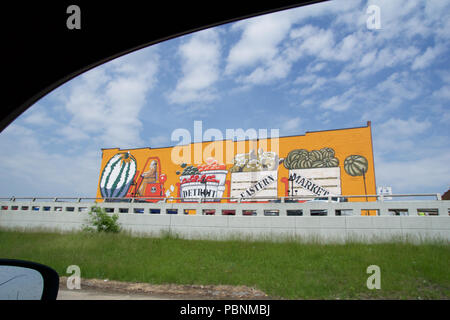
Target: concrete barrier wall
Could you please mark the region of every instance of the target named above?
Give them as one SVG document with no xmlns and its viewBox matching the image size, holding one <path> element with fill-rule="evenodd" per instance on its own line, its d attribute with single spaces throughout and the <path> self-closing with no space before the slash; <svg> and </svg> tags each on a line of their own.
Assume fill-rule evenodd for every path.
<svg viewBox="0 0 450 320">
<path fill-rule="evenodd" d="M 257 210 L 257 216 L 242 216 L 242 211 L 234 216 L 224 216 L 219 213 L 224 208 L 242 208 L 242 204 L 184 204 L 151 204 L 103 203 L 102 207 L 113 208 L 116 213 L 119 208 L 129 208 L 128 213 L 118 213 L 120 226 L 125 230 L 138 235 L 157 235 L 172 233 L 184 238 L 196 239 L 269 238 L 273 239 L 296 238 L 312 239 L 324 242 L 341 242 L 346 240 L 381 241 L 406 237 L 412 240 L 437 239 L 450 240 L 450 216 L 441 214 L 437 216 L 390 216 L 386 215 L 372 216 L 309 216 L 288 216 L 281 214 L 287 207 L 299 208 L 299 204 L 276 204 L 275 208 L 279 208 L 280 216 L 264 216 L 263 210 L 268 205 L 256 204 L 246 204 L 244 208 Z M 12 202 L 0 202 L 4 210 L 0 210 L 0 228 L 16 228 L 28 230 L 45 230 L 66 232 L 81 230 L 88 222 L 88 213 L 84 210 L 93 204 L 77 203 L 33 202 L 16 202 L 17 210 L 12 210 Z M 182 208 L 187 207 L 200 211 L 204 208 L 214 207 L 218 210 L 214 216 L 182 214 Z M 448 202 L 443 206 L 434 201 L 431 206 L 395 204 L 398 208 L 409 208 L 415 212 L 418 207 L 431 208 L 442 207 L 440 212 L 447 209 Z M 353 205 L 352 209 L 359 206 L 363 209 L 375 209 L 371 203 Z M 165 214 L 165 209 L 178 208 L 178 214 Z M 151 208 L 161 208 L 161 214 L 149 214 Z M 134 213 L 135 209 L 144 209 L 144 213 Z M 45 207 L 50 207 L 50 211 L 43 211 Z M 307 211 L 307 206 L 300 207 Z"/>
</svg>

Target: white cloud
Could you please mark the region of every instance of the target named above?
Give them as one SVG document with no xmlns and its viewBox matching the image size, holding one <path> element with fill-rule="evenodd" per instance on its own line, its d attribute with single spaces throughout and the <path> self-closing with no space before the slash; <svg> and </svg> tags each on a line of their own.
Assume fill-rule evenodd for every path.
<svg viewBox="0 0 450 320">
<path fill-rule="evenodd" d="M 225 73 L 230 75 L 249 67 L 252 67 L 260 63 L 265 63 L 269 62 L 277 55 L 279 51 L 277 47 L 286 36 L 291 26 L 291 22 L 289 18 L 292 14 L 288 11 L 262 16 L 247 20 L 244 22 L 233 26 L 233 30 L 242 29 L 242 34 L 241 39 L 231 49 L 227 58 L 227 63 Z"/>
<path fill-rule="evenodd" d="M 385 44 L 385 47 L 378 51 L 377 55 L 376 60 L 365 69 L 360 72 L 360 76 L 373 74 L 382 70 L 386 68 L 391 68 L 398 67 L 410 63 L 416 57 L 419 52 L 419 49 L 413 46 L 405 47 L 393 47 Z"/>
<path fill-rule="evenodd" d="M 364 68 L 373 65 L 377 55 L 377 50 L 375 49 L 373 50 L 368 52 L 364 54 L 362 58 L 359 63 L 359 67 Z"/>
<path fill-rule="evenodd" d="M 307 72 L 318 72 L 324 68 L 324 61 L 339 61 L 348 63 L 342 70 L 341 76 L 337 81 L 349 81 L 348 73 L 359 74 L 363 77 L 400 64 L 410 63 L 420 53 L 419 49 L 412 46 L 405 48 L 401 45 L 396 47 L 396 42 L 390 41 L 391 37 L 402 37 L 406 30 L 398 23 L 398 19 L 406 20 L 417 7 L 406 2 L 402 2 L 400 6 L 394 5 L 388 1 L 380 3 L 382 12 L 382 18 L 386 23 L 386 27 L 392 28 L 387 32 L 373 32 L 365 28 L 366 8 L 360 1 L 338 1 L 304 7 L 297 10 L 290 10 L 251 19 L 234 24 L 230 30 L 237 31 L 242 30 L 241 38 L 231 49 L 227 58 L 225 74 L 230 75 L 238 74 L 236 81 L 241 84 L 266 84 L 276 80 L 286 78 L 295 62 L 308 58 L 314 59 L 310 65 L 317 65 L 316 70 L 309 66 Z M 312 24 L 300 23 L 310 18 L 319 17 L 330 18 L 331 28 L 318 27 Z M 390 12 L 395 9 L 395 13 Z"/>
<path fill-rule="evenodd" d="M 320 104 L 320 108 L 327 109 L 329 109 L 336 112 L 341 112 L 346 110 L 350 108 L 356 95 L 357 89 L 355 88 L 350 88 L 350 89 L 339 95 L 332 96 L 332 97 L 327 99 Z"/>
<path fill-rule="evenodd" d="M 319 72 L 325 68 L 327 64 L 325 62 L 321 62 L 317 63 L 308 65 L 307 72 L 312 73 Z"/>
<path fill-rule="evenodd" d="M 408 159 L 397 161 L 391 159 L 375 158 L 377 185 L 393 186 L 393 193 L 408 193 L 420 191 L 421 192 L 437 192 L 441 193 L 446 190 L 435 189 L 438 187 L 445 188 L 449 185 L 450 168 L 447 163 L 450 163 L 450 154 L 448 151 L 444 152 L 437 150 L 438 152 L 427 155 L 426 157 L 420 158 L 415 154 L 410 154 Z"/>
<path fill-rule="evenodd" d="M 334 79 L 334 81 L 342 83 L 346 83 L 352 81 L 354 77 L 354 75 L 350 72 L 343 70 L 345 71 L 341 71 Z"/>
<path fill-rule="evenodd" d="M 39 105 L 35 105 L 32 110 L 30 108 L 29 112 L 25 112 L 23 115 L 23 121 L 27 124 L 45 127 L 52 125 L 55 125 L 56 121 Z"/>
<path fill-rule="evenodd" d="M 67 126 L 63 126 L 58 129 L 58 133 L 62 135 L 66 140 L 71 141 L 78 141 L 88 140 L 90 139 L 90 135 L 78 127 L 74 127 L 70 125 L 65 125 Z"/>
<path fill-rule="evenodd" d="M 312 18 L 325 17 L 329 18 L 330 17 L 336 18 L 336 24 L 354 24 L 355 20 L 359 20 L 358 25 L 365 24 L 365 20 L 363 15 L 359 14 L 358 9 L 361 5 L 362 0 L 337 0 L 335 1 L 323 2 L 295 9 L 291 11 L 293 21 L 300 23 Z"/>
<path fill-rule="evenodd" d="M 290 119 L 285 122 L 283 128 L 284 130 L 289 131 L 298 131 L 300 123 L 301 123 L 301 119 L 299 117 L 295 117 L 295 118 Z"/>
<path fill-rule="evenodd" d="M 403 159 L 411 159 L 412 155 L 416 160 L 421 158 L 425 155 L 435 151 L 439 148 L 428 141 L 427 134 L 432 125 L 432 121 L 418 119 L 410 117 L 412 118 L 405 119 L 393 118 L 379 124 L 375 123 L 373 127 L 373 141 L 376 154 L 381 156 L 388 157 L 393 161 L 397 160 L 396 157 Z"/>
<path fill-rule="evenodd" d="M 296 84 L 301 84 L 302 86 L 302 90 L 300 91 L 301 95 L 307 95 L 317 90 L 325 85 L 329 80 L 325 77 L 317 76 L 314 74 L 307 74 L 300 76 L 293 82 Z"/>
<path fill-rule="evenodd" d="M 326 60 L 331 59 L 336 59 L 334 50 L 335 42 L 333 31 L 330 29 L 324 29 L 316 27 L 312 25 L 306 25 L 291 31 L 290 36 L 291 42 L 286 51 L 286 55 L 289 60 L 294 61 L 307 56 L 313 56 L 317 58 Z"/>
<path fill-rule="evenodd" d="M 394 193 L 423 192 L 443 192 L 432 188 L 441 187 L 448 184 L 448 178 L 450 175 L 450 170 L 447 164 L 450 163 L 450 153 L 446 148 L 442 148 L 446 143 L 449 137 L 434 135 L 430 135 L 430 129 L 437 124 L 426 119 L 422 119 L 411 117 L 406 119 L 392 118 L 380 124 L 375 124 L 373 128 L 376 172 L 377 185 L 389 185 L 393 187 Z"/>
<path fill-rule="evenodd" d="M 411 100 L 415 98 L 420 95 L 424 91 L 421 88 L 420 84 L 417 80 L 411 79 L 411 75 L 406 72 L 396 72 L 391 74 L 387 79 L 377 85 L 374 89 L 380 94 L 388 94 L 393 97 L 397 97 L 403 100 Z"/>
<path fill-rule="evenodd" d="M 440 70 L 442 71 L 438 71 L 438 74 L 439 76 L 445 84 L 450 84 L 450 71 L 444 70 Z"/>
<path fill-rule="evenodd" d="M 0 193 L 4 196 L 39 196 L 94 197 L 96 190 L 101 157 L 99 149 L 88 148 L 79 153 L 69 154 L 48 152 L 44 150 L 40 136 L 36 132 L 17 123 L 13 123 L 3 131 L 0 137 L 0 142 L 2 149 L 9 156 L 0 158 L 0 173 L 6 183 L 0 184 Z"/>
<path fill-rule="evenodd" d="M 76 140 L 83 140 L 94 139 L 103 146 L 126 147 L 139 145 L 143 142 L 139 135 L 142 125 L 140 113 L 146 102 L 146 96 L 154 86 L 156 82 L 156 73 L 158 69 L 158 55 L 151 49 L 145 49 L 117 59 L 107 64 L 89 71 L 73 81 L 66 87 L 66 96 L 62 102 L 65 110 L 70 116 L 69 123 L 63 127 L 59 128 L 59 132 L 65 139 Z"/>
<path fill-rule="evenodd" d="M 101 157 L 100 147 L 136 147 L 142 141 L 139 134 L 142 125 L 140 113 L 146 102 L 146 96 L 153 87 L 156 81 L 158 54 L 152 49 L 147 49 L 120 58 L 89 71 L 66 84 L 41 101 L 39 105 L 34 106 L 0 135 L 1 149 L 9 155 L 0 159 L 0 174 L 9 182 L 0 186 L 2 195 L 31 196 L 73 196 L 91 197 L 95 196 Z M 37 126 L 46 124 L 41 128 Z"/>
<path fill-rule="evenodd" d="M 231 31 L 242 31 L 241 39 L 231 49 L 227 59 L 226 74 L 240 74 L 236 79 L 239 84 L 265 84 L 285 78 L 290 72 L 294 63 L 305 58 L 313 58 L 312 65 L 330 61 L 346 62 L 337 81 L 347 82 L 352 79 L 347 75 L 352 74 L 355 81 L 389 68 L 395 68 L 411 64 L 414 71 L 424 67 L 441 52 L 438 48 L 428 49 L 421 56 L 421 49 L 416 46 L 416 38 L 438 36 L 446 21 L 440 17 L 450 16 L 446 11 L 447 5 L 432 5 L 423 1 L 376 1 L 365 3 L 358 1 L 334 1 L 263 16 L 233 24 Z M 366 9 L 371 3 L 381 7 L 382 30 L 368 30 L 365 23 L 368 18 Z M 320 17 L 329 22 L 331 27 L 321 27 L 311 24 L 310 18 Z M 318 72 L 309 66 L 306 72 Z"/>
<path fill-rule="evenodd" d="M 266 84 L 274 81 L 280 79 L 285 78 L 291 68 L 291 64 L 285 60 L 280 58 L 276 58 L 263 65 L 258 67 L 250 74 L 246 76 L 242 76 L 238 78 L 239 80 L 246 84 Z"/>
<path fill-rule="evenodd" d="M 425 90 L 421 81 L 415 78 L 408 72 L 394 72 L 383 81 L 372 87 L 359 87 L 358 92 L 355 94 L 354 105 L 358 102 L 363 103 L 367 107 L 362 109 L 362 119 L 366 120 L 367 119 L 378 120 L 383 119 L 386 115 L 395 113 L 400 107 L 406 103 L 409 103 L 424 94 Z"/>
<path fill-rule="evenodd" d="M 413 69 L 411 70 L 423 69 L 429 66 L 436 58 L 439 55 L 445 50 L 442 46 L 437 46 L 435 47 L 428 47 L 424 53 L 422 55 L 415 58 L 411 68 Z"/>
<path fill-rule="evenodd" d="M 295 24 L 312 17 L 337 14 L 348 11 L 358 5 L 359 1 L 348 1 L 339 3 L 316 4 L 311 6 L 261 16 L 234 24 L 231 28 L 232 31 L 242 31 L 241 38 L 231 49 L 228 55 L 225 74 L 229 76 L 239 74 L 236 80 L 241 85 L 266 84 L 287 77 L 295 61 L 306 56 L 315 56 L 325 59 L 344 59 L 350 52 L 355 40 L 350 36 L 341 44 L 339 56 L 335 56 L 332 49 L 335 45 L 332 31 L 308 25 L 292 29 Z M 317 65 L 316 71 L 320 71 L 325 65 Z"/>
<path fill-rule="evenodd" d="M 358 38 L 357 34 L 349 34 L 342 39 L 339 44 L 335 49 L 335 51 L 333 54 L 334 58 L 338 60 L 344 61 L 348 61 L 349 60 L 354 56 L 356 52 L 360 51 L 360 49 L 358 48 L 361 44 Z"/>
<path fill-rule="evenodd" d="M 281 116 L 274 119 L 273 124 L 275 128 L 279 128 L 281 137 L 282 136 L 284 136 L 292 134 L 298 134 L 300 131 L 300 127 L 302 124 L 302 119 L 299 117 L 294 117 L 290 118 L 285 116 Z"/>
<path fill-rule="evenodd" d="M 444 19 L 449 16 L 450 12 L 450 3 L 447 1 L 425 1 L 425 7 L 424 14 L 425 12 L 426 21 L 434 21 L 439 18 L 439 26 L 443 26 L 448 25 L 448 19 Z M 447 38 L 448 36 L 448 31 L 449 29 L 447 28 L 445 33 Z M 437 31 L 440 32 L 440 30 Z"/>
<path fill-rule="evenodd" d="M 423 6 L 421 2 L 417 1 L 401 0 L 392 1 L 390 0 L 372 0 L 367 2 L 367 6 L 371 5 L 375 5 L 380 8 L 381 28 L 382 32 L 378 32 L 378 37 L 384 40 L 388 40 L 399 36 L 404 33 L 409 33 L 412 37 L 417 34 L 422 32 L 419 24 L 412 28 L 407 22 L 411 19 L 414 14 L 423 10 Z"/>
<path fill-rule="evenodd" d="M 309 84 L 316 81 L 319 77 L 319 76 L 312 74 L 304 74 L 302 75 L 297 77 L 294 83 L 304 84 Z"/>
<path fill-rule="evenodd" d="M 316 105 L 323 109 L 329 110 L 333 112 L 345 112 L 352 110 L 353 117 L 360 116 L 362 121 L 382 119 L 386 115 L 395 111 L 406 102 L 412 101 L 426 92 L 422 84 L 419 80 L 412 77 L 410 73 L 406 72 L 395 72 L 379 83 L 367 85 L 363 82 L 355 83 L 352 73 L 346 71 L 342 71 L 334 78 L 318 76 L 314 74 L 306 74 L 297 78 L 294 83 L 301 85 L 304 88 L 299 92 L 303 95 L 309 95 L 307 99 L 314 99 Z"/>
<path fill-rule="evenodd" d="M 175 90 L 168 95 L 169 102 L 181 104 L 199 101 L 212 101 L 215 97 L 213 85 L 219 80 L 220 44 L 219 35 L 217 31 L 213 29 L 208 29 L 199 32 L 190 37 L 188 41 L 180 45 L 178 52 L 181 58 L 182 64 L 182 70 L 183 76 L 178 81 Z"/>
<path fill-rule="evenodd" d="M 398 137 L 409 137 L 422 134 L 431 127 L 431 122 L 427 120 L 418 120 L 413 118 L 405 119 L 392 118 L 377 127 L 379 131 L 385 137 L 389 137 L 392 139 Z"/>
<path fill-rule="evenodd" d="M 169 145 L 170 140 L 168 136 L 166 135 L 157 135 L 159 136 L 154 136 L 150 137 L 150 144 L 151 148 L 160 147 L 164 147 L 168 145 Z"/>
<path fill-rule="evenodd" d="M 315 106 L 316 103 L 317 102 L 312 99 L 302 99 L 302 101 L 300 103 L 300 107 L 303 108 L 312 108 L 310 107 Z"/>
<path fill-rule="evenodd" d="M 448 100 L 450 100 L 450 85 L 444 85 L 439 89 L 434 92 L 433 92 L 432 96 L 438 98 Z"/>
</svg>

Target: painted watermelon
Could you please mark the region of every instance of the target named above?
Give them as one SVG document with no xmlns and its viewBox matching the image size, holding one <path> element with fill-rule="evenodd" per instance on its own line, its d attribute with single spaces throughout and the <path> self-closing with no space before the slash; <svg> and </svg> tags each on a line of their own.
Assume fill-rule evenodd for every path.
<svg viewBox="0 0 450 320">
<path fill-rule="evenodd" d="M 338 167 L 339 165 L 339 160 L 336 158 L 334 157 L 330 157 L 332 158 L 326 158 L 322 160 L 323 166 L 324 167 Z"/>
<path fill-rule="evenodd" d="M 325 167 L 325 163 L 323 159 L 323 161 L 321 160 L 316 160 L 318 161 L 314 161 L 311 166 L 311 168 L 321 168 Z"/>
<path fill-rule="evenodd" d="M 303 149 L 295 149 L 290 152 L 286 158 L 283 163 L 286 169 L 296 169 L 298 165 L 298 161 L 304 157 L 304 156 L 309 154 L 309 152 L 307 150 Z"/>
<path fill-rule="evenodd" d="M 303 169 L 313 168 L 312 167 L 313 163 L 316 161 L 320 161 L 321 160 L 316 158 L 320 155 L 322 154 L 316 150 L 311 151 L 311 152 L 303 154 L 301 158 L 296 162 L 297 166 L 296 168 Z"/>
<path fill-rule="evenodd" d="M 107 163 L 102 173 L 100 181 L 100 189 L 102 197 L 124 197 L 126 194 L 131 184 L 136 173 L 136 159 L 128 152 L 124 153 L 119 153 L 113 156 Z"/>
<path fill-rule="evenodd" d="M 350 155 L 345 159 L 344 164 L 344 168 L 347 173 L 352 176 L 362 176 L 368 169 L 368 162 L 366 158 L 360 155 Z"/>
<path fill-rule="evenodd" d="M 326 147 L 321 149 L 320 150 L 321 154 L 322 152 L 323 159 L 329 159 L 334 158 L 335 154 L 334 150 L 332 148 Z"/>
<path fill-rule="evenodd" d="M 320 150 L 313 150 L 309 152 L 305 149 L 300 149 L 292 150 L 288 155 L 284 161 L 284 165 L 288 170 L 297 169 L 320 168 L 331 167 L 337 167 L 339 164 L 339 160 L 334 157 L 334 150 L 327 147 Z"/>
<path fill-rule="evenodd" d="M 321 151 L 317 150 L 312 150 L 309 154 L 311 159 L 312 159 L 313 163 L 315 161 L 319 161 L 323 159 L 323 153 L 322 155 Z"/>
</svg>

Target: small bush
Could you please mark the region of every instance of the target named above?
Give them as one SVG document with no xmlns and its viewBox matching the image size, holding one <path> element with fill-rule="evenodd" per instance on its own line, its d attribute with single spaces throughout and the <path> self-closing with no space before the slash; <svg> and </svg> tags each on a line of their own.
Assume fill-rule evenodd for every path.
<svg viewBox="0 0 450 320">
<path fill-rule="evenodd" d="M 86 231 L 92 231 L 112 233 L 116 233 L 120 232 L 120 227 L 117 221 L 119 217 L 117 214 L 110 215 L 106 213 L 104 209 L 96 206 L 92 206 L 89 213 L 90 219 L 90 224 L 94 227 L 88 226 L 83 229 Z"/>
</svg>

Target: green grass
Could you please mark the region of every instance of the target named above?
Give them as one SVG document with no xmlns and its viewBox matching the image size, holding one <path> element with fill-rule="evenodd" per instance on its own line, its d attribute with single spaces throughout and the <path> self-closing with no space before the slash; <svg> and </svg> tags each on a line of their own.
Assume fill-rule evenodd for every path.
<svg viewBox="0 0 450 320">
<path fill-rule="evenodd" d="M 126 234 L 73 233 L 63 234 L 44 232 L 25 232 L 0 230 L 0 257 L 30 260 L 51 266 L 62 276 L 68 276 L 65 271 L 69 265 L 79 265 L 82 278 L 94 278 L 160 284 L 166 283 L 185 284 L 214 284 L 245 285 L 255 287 L 276 298 L 305 299 L 450 299 L 450 275 L 448 271 L 450 259 L 450 247 L 446 241 L 435 241 L 418 245 L 404 242 L 367 244 L 357 242 L 342 244 L 302 243 L 298 241 L 286 241 L 282 242 L 230 240 L 226 241 L 186 240 L 168 236 L 156 238 L 133 237 Z M 365 284 L 369 276 L 366 272 L 367 267 L 374 264 L 381 268 L 381 290 L 369 290 Z"/>
</svg>

